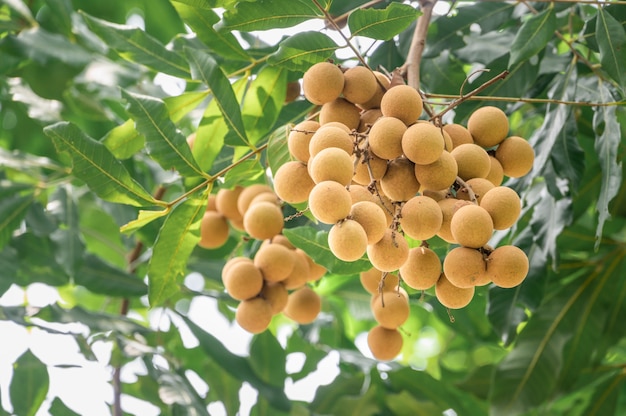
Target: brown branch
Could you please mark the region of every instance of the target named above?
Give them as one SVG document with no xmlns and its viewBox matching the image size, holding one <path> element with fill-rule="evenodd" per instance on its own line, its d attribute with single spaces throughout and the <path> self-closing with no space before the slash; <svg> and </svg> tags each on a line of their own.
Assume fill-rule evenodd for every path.
<svg viewBox="0 0 626 416">
<path fill-rule="evenodd" d="M 626 101 L 618 101 L 602 103 L 594 102 L 562 101 L 564 100 L 537 98 L 509 97 L 493 96 L 485 96 L 477 95 L 471 96 L 465 95 L 465 101 L 487 101 L 510 102 L 519 102 L 535 104 L 559 104 L 577 106 L 605 107 L 610 106 L 621 106 L 626 105 Z M 440 94 L 425 93 L 424 96 L 428 98 L 452 100 L 457 100 L 463 97 L 458 95 Z M 429 104 L 434 105 L 439 105 L 448 106 L 451 104 L 432 101 L 428 101 Z"/>
<path fill-rule="evenodd" d="M 402 67 L 402 73 L 406 74 L 408 85 L 419 91 L 420 81 L 420 67 L 422 56 L 425 46 L 428 28 L 431 19 L 434 6 L 437 0 L 420 0 L 419 2 L 422 15 L 418 18 L 414 33 L 405 64 Z"/>
</svg>

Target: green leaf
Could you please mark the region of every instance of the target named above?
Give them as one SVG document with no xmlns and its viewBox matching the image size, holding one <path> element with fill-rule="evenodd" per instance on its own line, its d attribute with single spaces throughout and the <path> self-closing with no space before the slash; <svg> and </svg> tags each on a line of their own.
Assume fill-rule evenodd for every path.
<svg viewBox="0 0 626 416">
<path fill-rule="evenodd" d="M 230 82 L 218 64 L 213 57 L 203 51 L 192 49 L 185 49 L 190 63 L 194 79 L 198 79 L 210 87 L 213 93 L 214 99 L 219 107 L 220 111 L 231 132 L 225 137 L 225 143 L 234 146 L 249 145 L 244 126 L 240 106 L 232 86 Z"/>
<path fill-rule="evenodd" d="M 72 15 L 73 11 L 71 1 L 65 0 L 45 0 L 47 7 L 42 10 L 46 15 L 46 18 L 53 22 L 54 26 L 58 32 L 62 33 L 66 36 L 70 36 L 72 32 Z"/>
<path fill-rule="evenodd" d="M 79 215 L 74 194 L 74 189 L 69 186 L 57 188 L 56 192 L 52 196 L 49 203 L 50 211 L 57 219 L 59 227 L 50 234 L 50 238 L 55 244 L 55 257 L 57 262 L 70 277 L 74 277 L 76 271 L 82 262 L 85 248 L 80 235 L 80 230 L 78 221 Z"/>
<path fill-rule="evenodd" d="M 111 264 L 121 268 L 127 267 L 127 257 L 129 249 L 123 242 L 119 227 L 111 215 L 103 209 L 99 201 L 92 196 L 93 199 L 87 198 L 80 198 L 78 207 L 80 214 L 79 219 L 81 235 L 85 242 L 87 251 L 107 260 Z"/>
<path fill-rule="evenodd" d="M 285 100 L 287 81 L 287 72 L 284 68 L 268 66 L 264 66 L 259 72 L 249 86 L 244 99 L 242 109 L 242 113 L 244 124 L 250 143 L 254 144 L 258 143 L 261 139 L 267 136 L 277 119 L 284 104 Z"/>
<path fill-rule="evenodd" d="M 264 169 L 258 160 L 247 160 L 240 163 L 225 174 L 224 179 L 223 187 L 230 188 L 239 185 L 245 186 L 256 182 L 258 178 L 264 174 Z"/>
<path fill-rule="evenodd" d="M 410 5 L 397 3 L 392 3 L 384 9 L 362 8 L 356 10 L 349 15 L 348 24 L 352 37 L 357 36 L 363 36 L 379 40 L 389 40 L 409 27 L 422 13 Z"/>
<path fill-rule="evenodd" d="M 554 166 L 555 171 L 559 174 L 560 177 L 568 179 L 572 193 L 576 193 L 580 187 L 585 169 L 585 154 L 578 142 L 578 132 L 574 109 L 571 107 L 565 110 L 566 113 L 563 127 L 557 135 L 551 153 L 551 160 Z"/>
<path fill-rule="evenodd" d="M 167 107 L 171 120 L 176 123 L 183 119 L 183 117 L 196 108 L 209 96 L 209 91 L 192 91 L 190 92 L 186 92 L 180 95 L 171 97 L 167 97 L 163 99 Z"/>
<path fill-rule="evenodd" d="M 51 304 L 39 310 L 34 316 L 51 323 L 66 324 L 66 323 L 73 324 L 79 322 L 89 327 L 91 333 L 104 332 L 108 332 L 113 331 L 122 335 L 146 334 L 151 331 L 138 324 L 134 321 L 118 314 L 110 314 L 99 312 L 90 311 L 78 306 L 68 309 L 63 308 L 56 304 Z"/>
<path fill-rule="evenodd" d="M 84 181 L 90 188 L 94 192 L 103 199 L 113 202 L 137 206 L 163 205 L 163 203 L 154 199 L 141 185 L 134 180 L 124 166 L 111 153 L 104 145 L 88 136 L 72 123 L 60 122 L 44 128 L 44 133 L 51 138 L 59 152 L 68 152 L 73 162 L 73 174 L 78 178 Z"/>
<path fill-rule="evenodd" d="M 32 283 L 38 282 L 47 284 L 51 286 L 61 286 L 69 283 L 69 278 L 65 271 L 57 261 L 56 247 L 49 238 L 35 236 L 29 232 L 25 232 L 14 238 L 11 242 L 11 246 L 17 250 L 15 260 L 19 267 L 17 273 L 14 277 L 14 283 L 25 287 Z M 11 267 L 7 270 L 10 274 Z"/>
<path fill-rule="evenodd" d="M 27 5 L 21 0 L 4 0 L 4 3 L 8 5 L 12 9 L 18 13 L 23 19 L 27 21 L 33 26 L 37 25 L 37 21 L 36 21 Z"/>
<path fill-rule="evenodd" d="M 51 33 L 40 27 L 34 27 L 21 31 L 17 37 L 13 38 L 17 48 L 27 57 L 43 65 L 47 64 L 52 60 L 57 60 L 71 66 L 79 67 L 87 64 L 94 58 L 81 46 L 71 42 L 65 37 L 55 33 Z"/>
<path fill-rule="evenodd" d="M 519 30 L 511 46 L 511 53 L 509 61 L 509 68 L 513 67 L 519 63 L 535 55 L 545 48 L 548 42 L 554 38 L 554 33 L 557 27 L 555 8 L 551 6 L 542 12 L 532 17 L 525 22 Z"/>
<path fill-rule="evenodd" d="M 86 288 L 91 292 L 108 296 L 129 297 L 138 297 L 147 294 L 147 288 L 143 281 L 119 268 L 107 263 L 97 256 L 89 255 L 84 258 L 82 266 L 76 274 L 73 282 Z"/>
<path fill-rule="evenodd" d="M 284 388 L 284 383 L 287 376 L 285 367 L 286 361 L 286 356 L 285 352 L 274 335 L 269 331 L 264 331 L 253 338 L 250 348 L 250 363 L 252 368 L 262 381 L 278 388 Z"/>
<path fill-rule="evenodd" d="M 622 24 L 618 21 L 609 13 L 605 12 L 603 7 L 598 8 L 596 27 L 596 38 L 600 51 L 600 62 L 603 68 L 622 89 L 622 91 L 626 91 L 626 32 Z"/>
<path fill-rule="evenodd" d="M 338 47 L 336 43 L 329 37 L 323 33 L 310 31 L 300 32 L 281 41 L 278 50 L 270 56 L 268 63 L 272 65 L 280 65 L 290 70 L 304 72 L 311 66 L 316 63 L 330 58 Z"/>
<path fill-rule="evenodd" d="M 48 392 L 49 386 L 49 375 L 46 365 L 42 362 L 28 349 L 16 361 L 13 368 L 13 375 L 9 391 L 14 414 L 17 416 L 34 416 L 38 411 Z"/>
<path fill-rule="evenodd" d="M 260 0 L 253 2 L 239 2 L 234 9 L 226 11 L 221 22 L 215 27 L 219 31 L 228 30 L 246 31 L 265 30 L 290 27 L 311 19 L 323 17 L 322 13 L 318 10 L 312 2 L 304 0 Z"/>
<path fill-rule="evenodd" d="M 3 272 L 0 275 L 0 297 L 17 281 L 18 267 L 15 261 L 17 254 L 16 250 L 9 246 L 0 251 L 0 267 Z"/>
<path fill-rule="evenodd" d="M 149 290 L 149 300 L 151 307 L 162 305 L 172 295 L 178 292 L 180 283 L 178 279 L 184 275 L 188 258 L 200 239 L 200 223 L 205 210 L 206 198 L 193 198 L 184 201 L 175 207 L 165 220 L 156 239 L 148 268 Z"/>
<path fill-rule="evenodd" d="M 16 194 L 0 199 L 0 250 L 8 243 L 11 238 L 13 232 L 20 224 L 26 215 L 29 208 L 34 201 L 34 195 L 32 193 L 24 195 Z"/>
<path fill-rule="evenodd" d="M 59 397 L 55 397 L 50 406 L 49 411 L 51 415 L 75 416 L 80 416 L 80 414 L 75 412 L 65 405 L 63 401 Z"/>
<path fill-rule="evenodd" d="M 287 138 L 290 131 L 290 126 L 283 126 L 276 129 L 270 136 L 268 141 L 267 156 L 268 163 L 271 171 L 275 174 L 278 169 L 284 164 L 291 160 L 291 156 L 289 152 Z"/>
<path fill-rule="evenodd" d="M 135 128 L 135 124 L 134 120 L 130 119 L 122 124 L 112 129 L 105 135 L 101 141 L 116 158 L 123 160 L 131 157 L 144 148 L 145 144 L 145 137 L 139 134 L 139 133 Z"/>
<path fill-rule="evenodd" d="M 131 221 L 119 228 L 122 233 L 130 234 L 134 232 L 155 220 L 156 220 L 170 213 L 170 209 L 168 208 L 161 210 L 139 210 L 137 219 Z"/>
<path fill-rule="evenodd" d="M 183 57 L 168 49 L 160 42 L 141 29 L 125 25 L 120 25 L 96 18 L 82 12 L 83 17 L 91 30 L 104 40 L 108 47 L 114 50 L 123 58 L 129 61 L 143 65 L 155 71 L 186 79 L 190 76 L 189 68 Z"/>
<path fill-rule="evenodd" d="M 159 163 L 166 170 L 174 168 L 182 175 L 191 177 L 204 175 L 194 159 L 185 137 L 176 127 L 169 117 L 169 112 L 164 102 L 156 98 L 132 93 L 122 90 L 122 96 L 129 103 L 128 112 L 135 121 L 137 130 L 146 138 L 147 150 L 151 157 Z"/>
<path fill-rule="evenodd" d="M 325 267 L 330 273 L 339 274 L 354 274 L 371 269 L 371 264 L 365 257 L 354 262 L 345 262 L 338 260 L 330 250 L 328 243 L 328 232 L 324 231 L 320 231 L 310 226 L 299 227 L 284 229 L 283 233 L 293 245 L 303 250 L 317 263 Z"/>
</svg>

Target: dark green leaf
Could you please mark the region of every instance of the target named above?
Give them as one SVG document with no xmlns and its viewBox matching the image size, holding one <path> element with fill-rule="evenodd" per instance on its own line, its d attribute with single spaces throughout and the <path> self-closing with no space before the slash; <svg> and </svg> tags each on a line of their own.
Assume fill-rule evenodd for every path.
<svg viewBox="0 0 626 416">
<path fill-rule="evenodd" d="M 65 405 L 63 401 L 59 397 L 55 397 L 50 406 L 49 411 L 51 415 L 75 416 L 80 416 L 80 414 L 75 412 Z"/>
<path fill-rule="evenodd" d="M 57 60 L 71 66 L 79 67 L 85 65 L 91 61 L 92 57 L 84 48 L 70 41 L 62 35 L 51 33 L 40 27 L 35 27 L 21 31 L 19 35 L 13 39 L 20 51 L 29 58 L 43 65 L 47 64 L 52 60 Z"/>
<path fill-rule="evenodd" d="M 75 284 L 83 286 L 92 292 L 108 296 L 129 297 L 138 297 L 147 294 L 147 288 L 143 281 L 123 270 L 108 264 L 98 257 L 89 254 L 84 260 L 82 266 L 79 270 L 74 279 Z"/>
<path fill-rule="evenodd" d="M 69 278 L 64 269 L 58 264 L 57 259 L 56 246 L 50 239 L 38 237 L 30 233 L 23 233 L 11 240 L 11 246 L 17 250 L 17 255 L 13 261 L 16 261 L 19 267 L 14 283 L 23 286 L 27 286 L 32 283 L 39 282 L 54 286 L 61 286 L 69 283 Z"/>
<path fill-rule="evenodd" d="M 254 337 L 250 347 L 250 365 L 257 375 L 261 379 L 266 383 L 277 388 L 284 388 L 284 383 L 287 375 L 285 367 L 286 361 L 286 356 L 285 352 L 274 335 L 269 331 L 265 331 L 259 334 Z"/>
<path fill-rule="evenodd" d="M 29 208 L 34 201 L 34 194 L 29 194 L 23 195 L 17 194 L 0 199 L 0 250 L 8 243 L 11 238 L 13 232 L 20 224 L 26 215 Z"/>
<path fill-rule="evenodd" d="M 247 31 L 264 30 L 289 27 L 311 19 L 321 17 L 321 13 L 312 2 L 304 0 L 261 0 L 253 2 L 239 2 L 235 8 L 226 12 L 223 17 L 223 21 L 215 27 L 220 31 L 225 30 L 231 31 L 235 30 L 242 31 Z"/>
<path fill-rule="evenodd" d="M 74 277 L 76 271 L 82 261 L 85 248 L 80 236 L 80 231 L 78 221 L 79 214 L 74 195 L 74 189 L 69 187 L 59 187 L 50 200 L 51 212 L 57 219 L 60 226 L 50 234 L 50 238 L 55 244 L 55 257 L 58 263 L 64 269 L 68 276 Z"/>
<path fill-rule="evenodd" d="M 460 89 L 466 78 L 462 65 L 459 61 L 454 59 L 448 51 L 443 51 L 442 54 L 431 59 L 424 59 L 421 64 L 420 69 L 421 75 L 421 79 L 428 91 L 436 92 L 440 94 L 459 94 Z"/>
<path fill-rule="evenodd" d="M 374 69 L 389 68 L 396 68 L 402 66 L 405 60 L 398 50 L 396 42 L 392 40 L 381 43 L 374 51 L 373 51 L 369 58 L 368 64 Z"/>
<path fill-rule="evenodd" d="M 139 134 L 139 133 L 135 128 L 135 124 L 134 120 L 130 119 L 111 130 L 103 137 L 102 142 L 117 159 L 128 159 L 144 148 L 145 142 L 145 137 Z"/>
<path fill-rule="evenodd" d="M 10 288 L 12 284 L 16 283 L 17 279 L 18 270 L 18 266 L 15 261 L 17 254 L 16 250 L 9 246 L 0 251 L 0 268 L 3 272 L 0 275 L 0 297 Z"/>
<path fill-rule="evenodd" d="M 598 7 L 596 26 L 596 38 L 600 51 L 600 60 L 602 67 L 618 84 L 622 88 L 622 92 L 626 90 L 626 32 L 622 24 L 615 19 L 610 13 L 606 13 L 602 7 Z"/>
<path fill-rule="evenodd" d="M 68 152 L 73 162 L 73 174 L 84 182 L 99 196 L 108 201 L 137 206 L 147 206 L 161 204 L 133 179 L 125 168 L 110 152 L 103 144 L 86 135 L 76 125 L 65 122 L 60 122 L 44 128 L 44 133 L 52 139 L 59 152 Z"/>
<path fill-rule="evenodd" d="M 91 332 L 107 332 L 112 331 L 127 335 L 132 335 L 136 333 L 147 333 L 149 330 L 139 325 L 135 322 L 126 317 L 115 314 L 108 314 L 99 312 L 89 311 L 79 306 L 68 309 L 63 308 L 56 304 L 52 304 L 41 309 L 34 315 L 37 317 L 51 323 L 67 324 L 65 323 L 73 324 L 79 322 L 89 327 Z"/>
<path fill-rule="evenodd" d="M 119 226 L 115 221 L 112 216 L 103 209 L 97 200 L 90 200 L 87 198 L 82 198 L 79 202 L 78 208 L 81 214 L 79 217 L 81 235 L 85 242 L 87 251 L 107 260 L 107 262 L 118 267 L 123 268 L 127 267 L 127 257 L 129 249 L 123 244 Z"/>
<path fill-rule="evenodd" d="M 146 138 L 146 146 L 151 157 L 155 160 L 165 169 L 175 169 L 184 176 L 202 176 L 203 172 L 195 161 L 185 137 L 176 127 L 169 117 L 169 112 L 163 101 L 152 97 L 132 93 L 122 90 L 122 96 L 129 103 L 128 112 L 135 121 L 137 130 Z"/>
<path fill-rule="evenodd" d="M 556 15 L 554 7 L 550 7 L 542 12 L 532 17 L 525 22 L 519 30 L 511 46 L 511 55 L 509 61 L 509 68 L 513 67 L 519 63 L 535 55 L 544 48 L 550 40 L 554 38 L 554 33 L 557 27 Z"/>
<path fill-rule="evenodd" d="M 267 66 L 262 68 L 249 86 L 245 96 L 242 108 L 242 113 L 244 124 L 250 143 L 255 144 L 268 135 L 270 130 L 276 121 L 283 106 L 285 101 L 287 78 L 287 72 L 284 68 L 278 67 Z"/>
<path fill-rule="evenodd" d="M 34 26 L 38 24 L 37 23 L 27 5 L 21 0 L 5 0 L 4 3 L 8 5 L 12 9 L 18 13 L 18 14 L 32 25 Z"/>
<path fill-rule="evenodd" d="M 281 41 L 279 48 L 275 53 L 270 56 L 268 63 L 274 65 L 280 65 L 292 71 L 305 71 L 311 66 L 316 63 L 330 58 L 338 47 L 336 43 L 329 37 L 323 33 L 311 31 L 300 32 Z"/>
<path fill-rule="evenodd" d="M 585 169 L 585 156 L 583 151 L 578 142 L 578 134 L 575 116 L 572 107 L 566 110 L 565 120 L 562 129 L 557 135 L 551 152 L 551 160 L 554 166 L 555 171 L 558 172 L 559 176 L 567 179 L 570 183 L 570 189 L 574 194 L 579 189 Z"/>
<path fill-rule="evenodd" d="M 351 13 L 348 19 L 348 24 L 352 36 L 363 36 L 380 40 L 389 40 L 403 31 L 421 15 L 420 11 L 416 10 L 413 6 L 394 2 L 390 4 L 384 9 L 376 9 L 366 8 L 358 9 Z"/>
<path fill-rule="evenodd" d="M 17 416 L 34 416 L 38 411 L 48 392 L 49 384 L 49 377 L 46 365 L 42 362 L 28 349 L 17 360 L 13 368 L 13 375 L 9 391 L 14 414 Z"/>
</svg>

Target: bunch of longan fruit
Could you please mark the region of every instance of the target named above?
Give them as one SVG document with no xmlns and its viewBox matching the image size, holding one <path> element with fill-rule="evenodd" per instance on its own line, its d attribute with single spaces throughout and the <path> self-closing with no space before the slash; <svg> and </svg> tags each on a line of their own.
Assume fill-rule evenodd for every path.
<svg viewBox="0 0 626 416">
<path fill-rule="evenodd" d="M 507 229 L 515 224 L 521 212 L 521 201 L 516 192 L 502 184 L 505 176 L 516 178 L 527 174 L 533 167 L 534 151 L 525 139 L 510 135 L 507 115 L 497 107 L 485 106 L 472 113 L 466 126 L 455 124 L 440 125 L 420 118 L 424 108 L 420 93 L 412 87 L 394 82 L 384 74 L 361 66 L 344 69 L 328 61 L 313 65 L 304 75 L 302 88 L 305 98 L 320 107 L 318 116 L 299 123 L 290 132 L 287 145 L 293 159 L 274 171 L 274 190 L 280 199 L 291 204 L 307 202 L 309 211 L 319 222 L 331 225 L 328 237 L 329 248 L 338 259 L 348 262 L 367 257 L 374 268 L 361 274 L 361 280 L 372 295 L 371 307 L 378 325 L 368 333 L 368 344 L 375 358 L 386 360 L 394 358 L 402 349 L 402 335 L 397 331 L 409 316 L 408 294 L 400 285 L 401 281 L 412 289 L 423 291 L 434 287 L 436 297 L 447 308 L 462 308 L 471 301 L 476 287 L 490 283 L 507 288 L 519 285 L 527 275 L 529 267 L 528 258 L 522 250 L 511 245 L 494 248 L 487 245 L 494 231 Z M 442 262 L 426 241 L 436 236 L 455 246 L 447 254 Z"/>
</svg>

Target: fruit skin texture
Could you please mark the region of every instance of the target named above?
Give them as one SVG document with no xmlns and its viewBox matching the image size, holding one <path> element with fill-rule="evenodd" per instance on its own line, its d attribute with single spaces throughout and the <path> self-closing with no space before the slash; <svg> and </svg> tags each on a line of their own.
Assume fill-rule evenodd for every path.
<svg viewBox="0 0 626 416">
<path fill-rule="evenodd" d="M 445 147 L 445 143 L 440 129 L 429 123 L 416 123 L 409 127 L 403 135 L 401 144 L 404 155 L 410 160 L 416 164 L 427 165 L 435 162 L 441 155 Z"/>
<path fill-rule="evenodd" d="M 381 326 L 388 329 L 395 329 L 402 325 L 408 318 L 410 313 L 410 309 L 407 296 L 405 294 L 406 292 L 387 291 L 375 295 L 372 297 L 370 305 L 375 319 L 379 324 Z"/>
<path fill-rule="evenodd" d="M 442 273 L 435 286 L 435 294 L 440 303 L 444 306 L 451 309 L 458 309 L 467 306 L 471 301 L 475 292 L 475 287 L 465 288 L 459 288 L 453 285 L 448 279 L 444 273 Z"/>
<path fill-rule="evenodd" d="M 272 309 L 272 312 L 274 315 L 279 313 L 283 310 L 287 303 L 288 299 L 288 292 L 282 283 L 270 283 L 266 282 L 263 287 L 260 294 L 270 305 Z"/>
<path fill-rule="evenodd" d="M 352 202 L 349 191 L 345 187 L 338 183 L 333 181 L 324 181 L 317 184 L 312 190 L 308 200 L 309 208 L 314 217 L 323 223 L 330 224 L 334 224 L 348 216 L 351 210 Z"/>
<path fill-rule="evenodd" d="M 320 62 L 312 66 L 304 73 L 303 80 L 303 92 L 306 98 L 312 103 L 317 105 L 321 105 L 334 100 L 339 97 L 343 90 L 345 81 L 343 73 L 339 67 L 328 62 Z"/>
<path fill-rule="evenodd" d="M 443 220 L 443 213 L 438 203 L 432 199 L 421 194 L 410 199 L 402 206 L 400 222 L 402 229 L 407 235 L 416 240 L 425 240 L 434 236 L 441 228 Z"/>
<path fill-rule="evenodd" d="M 442 127 L 444 131 L 448 133 L 451 139 L 453 148 L 457 147 L 462 144 L 469 143 L 474 143 L 473 139 L 467 128 L 459 124 L 447 124 Z"/>
<path fill-rule="evenodd" d="M 367 341 L 368 346 L 372 354 L 377 360 L 386 361 L 394 359 L 401 351 L 403 344 L 403 337 L 397 329 L 388 329 L 381 326 L 377 325 L 368 332 Z"/>
<path fill-rule="evenodd" d="M 533 166 L 534 160 L 534 151 L 531 145 L 524 139 L 518 136 L 511 136 L 504 140 L 497 148 L 495 156 L 502 166 L 504 175 L 515 178 L 523 176 L 530 172 Z"/>
<path fill-rule="evenodd" d="M 458 168 L 458 175 L 461 179 L 466 180 L 477 177 L 484 178 L 488 176 L 491 166 L 491 164 L 488 153 L 481 147 L 475 144 L 462 144 L 452 150 L 451 154 L 456 160 Z"/>
<path fill-rule="evenodd" d="M 227 242 L 229 235 L 229 226 L 225 217 L 217 211 L 206 211 L 201 221 L 200 231 L 201 237 L 198 244 L 203 248 L 210 249 L 220 247 Z"/>
<path fill-rule="evenodd" d="M 413 197 L 420 189 L 420 185 L 415 175 L 415 170 L 413 162 L 405 158 L 401 157 L 393 160 L 389 164 L 386 172 L 380 181 L 381 188 L 384 194 L 393 201 L 406 201 Z"/>
<path fill-rule="evenodd" d="M 321 298 L 317 293 L 307 286 L 304 286 L 291 293 L 283 312 L 286 316 L 300 324 L 308 324 L 313 322 L 316 318 L 321 310 Z"/>
<path fill-rule="evenodd" d="M 254 184 L 244 188 L 240 194 L 237 203 L 237 207 L 242 216 L 245 214 L 252 200 L 258 195 L 265 192 L 274 192 L 268 185 L 262 184 Z"/>
<path fill-rule="evenodd" d="M 223 188 L 218 191 L 215 202 L 216 206 L 216 210 L 222 214 L 226 219 L 237 221 L 243 218 L 237 207 L 237 201 L 239 196 L 244 188 L 240 186 L 238 186 L 233 189 L 227 189 Z"/>
<path fill-rule="evenodd" d="M 389 229 L 387 229 L 382 239 L 375 244 L 367 246 L 367 251 L 368 257 L 373 266 L 379 270 L 389 272 L 399 269 L 408 258 L 409 248 L 407 241 L 402 235 Z"/>
<path fill-rule="evenodd" d="M 308 167 L 309 172 L 313 182 L 317 183 L 329 180 L 334 181 L 346 186 L 352 181 L 354 165 L 352 157 L 347 153 L 341 149 L 332 147 L 332 148 L 323 149 L 310 160 Z"/>
<path fill-rule="evenodd" d="M 416 89 L 406 85 L 399 85 L 391 88 L 384 94 L 380 105 L 383 115 L 398 118 L 408 126 L 416 122 L 423 110 L 423 103 L 421 97 Z"/>
<path fill-rule="evenodd" d="M 324 104 L 320 110 L 319 119 L 320 124 L 323 125 L 332 122 L 340 122 L 346 126 L 351 130 L 355 130 L 359 127 L 360 121 L 360 110 L 353 104 L 343 98 L 339 98 L 335 100 Z"/>
<path fill-rule="evenodd" d="M 486 276 L 486 264 L 481 253 L 477 250 L 465 247 L 456 247 L 448 252 L 443 263 L 443 272 L 451 283 L 455 286 L 461 288 L 468 288 L 476 286 L 482 286 L 487 284 L 491 281 Z"/>
<path fill-rule="evenodd" d="M 381 288 L 381 284 L 383 272 L 375 268 L 371 268 L 370 270 L 360 273 L 360 281 L 365 290 L 370 294 L 375 295 L 379 293 L 379 288 Z M 399 283 L 399 277 L 395 274 L 387 273 L 382 286 L 382 291 L 396 291 Z"/>
<path fill-rule="evenodd" d="M 306 201 L 315 184 L 313 180 L 310 176 L 306 165 L 298 161 L 291 161 L 282 165 L 274 174 L 274 189 L 278 197 L 284 201 L 291 204 L 301 203 Z"/>
<path fill-rule="evenodd" d="M 456 210 L 465 205 L 470 204 L 470 202 L 461 200 L 454 198 L 445 198 L 437 202 L 442 212 L 443 216 L 443 220 L 440 229 L 436 234 L 445 241 L 449 243 L 458 243 L 454 237 L 451 232 L 451 221 Z"/>
<path fill-rule="evenodd" d="M 427 189 L 435 191 L 449 188 L 455 181 L 458 173 L 458 166 L 456 161 L 452 155 L 447 151 L 444 150 L 436 161 L 430 164 L 425 165 L 415 164 L 415 175 L 422 188 L 420 189 Z"/>
<path fill-rule="evenodd" d="M 325 127 L 322 127 L 313 134 L 309 143 L 309 149 L 310 159 L 325 148 L 334 147 L 342 149 L 347 153 L 351 155 L 353 152 L 353 141 L 349 133 L 339 127 L 333 126 L 329 126 Z"/>
<path fill-rule="evenodd" d="M 319 122 L 311 120 L 305 120 L 295 126 L 289 135 L 287 141 L 289 153 L 295 158 L 303 163 L 307 163 L 310 157 L 309 150 L 309 143 L 313 135 L 320 127 Z"/>
<path fill-rule="evenodd" d="M 387 220 L 383 209 L 375 203 L 367 201 L 361 201 L 352 205 L 350 215 L 352 219 L 361 225 L 367 236 L 367 244 L 375 244 L 384 236 L 387 225 Z"/>
<path fill-rule="evenodd" d="M 442 268 L 441 261 L 434 251 L 426 247 L 415 247 L 410 250 L 408 259 L 400 269 L 400 274 L 404 282 L 410 287 L 417 290 L 425 290 L 430 288 L 435 285 L 441 274 Z"/>
<path fill-rule="evenodd" d="M 240 300 L 244 300 L 252 298 L 259 294 L 263 286 L 263 276 L 258 268 L 251 262 L 240 261 L 234 264 L 228 269 L 226 273 L 222 273 L 222 280 L 226 290 L 233 299 Z"/>
<path fill-rule="evenodd" d="M 407 130 L 406 124 L 399 119 L 394 117 L 382 117 L 374 124 L 370 130 L 368 138 L 370 149 L 375 155 L 383 159 L 391 160 L 400 157 L 403 152 L 402 144 L 403 136 Z"/>
<path fill-rule="evenodd" d="M 498 186 L 488 191 L 481 199 L 480 206 L 488 212 L 493 221 L 494 229 L 499 230 L 503 230 L 508 228 L 515 224 L 518 219 L 521 212 L 521 202 L 519 197 L 515 191 L 505 186 Z"/>
<path fill-rule="evenodd" d="M 275 204 L 263 201 L 254 204 L 249 207 L 244 216 L 244 227 L 250 236 L 257 239 L 262 240 L 271 238 L 278 234 L 282 231 L 284 223 L 283 215 L 281 209 Z"/>
<path fill-rule="evenodd" d="M 527 256 L 522 250 L 515 246 L 509 245 L 497 247 L 488 257 L 487 260 L 487 269 L 486 274 L 493 282 L 497 286 L 504 288 L 511 288 L 520 285 L 527 275 L 529 270 L 529 261 Z"/>
<path fill-rule="evenodd" d="M 267 244 L 261 246 L 255 255 L 254 260 L 253 259 L 255 265 L 262 273 L 264 280 L 271 282 L 278 282 L 284 280 L 290 274 L 293 269 L 295 260 L 292 251 L 280 244 Z"/>
<path fill-rule="evenodd" d="M 471 204 L 459 208 L 453 215 L 450 224 L 450 230 L 455 240 L 461 245 L 472 248 L 479 248 L 487 244 L 493 233 L 493 222 L 488 212 L 479 206 Z"/>
<path fill-rule="evenodd" d="M 358 260 L 365 254 L 367 247 L 367 236 L 362 226 L 354 220 L 348 219 L 334 225 L 330 230 L 328 236 L 329 247 L 332 253 L 339 259 L 348 262 L 352 262 Z"/>
<path fill-rule="evenodd" d="M 343 96 L 352 103 L 357 104 L 368 102 L 374 95 L 379 87 L 375 75 L 368 68 L 361 66 L 356 66 L 351 68 L 350 68 L 344 72 L 344 81 Z"/>
<path fill-rule="evenodd" d="M 247 300 L 240 303 L 236 311 L 235 318 L 238 324 L 245 330 L 251 333 L 255 334 L 263 332 L 270 324 L 273 315 L 271 305 L 263 298 L 259 297 Z"/>
<path fill-rule="evenodd" d="M 489 172 L 486 178 L 488 180 L 494 184 L 494 186 L 499 186 L 503 183 L 504 175 L 503 169 L 501 164 L 494 156 L 490 155 L 491 167 Z"/>
<path fill-rule="evenodd" d="M 356 156 L 353 156 L 353 166 L 355 166 L 355 171 L 352 180 L 358 184 L 366 186 L 370 184 L 371 180 L 367 162 L 364 163 L 365 154 L 363 154 L 355 164 Z M 371 167 L 373 179 L 377 180 L 382 178 L 386 172 L 387 168 L 387 160 L 376 156 L 373 152 L 369 152 L 369 166 Z"/>
<path fill-rule="evenodd" d="M 309 279 L 310 273 L 310 268 L 306 253 L 299 249 L 297 249 L 291 252 L 294 258 L 294 264 L 293 269 L 289 275 L 283 280 L 281 282 L 287 290 L 297 289 L 304 286 Z"/>
<path fill-rule="evenodd" d="M 498 145 L 507 137 L 509 129 L 509 123 L 506 114 L 498 108 L 493 106 L 485 106 L 478 109 L 471 114 L 467 123 L 467 128 L 471 135 L 475 143 L 485 148 L 489 148 Z"/>
<path fill-rule="evenodd" d="M 484 195 L 490 190 L 494 188 L 494 185 L 488 180 L 484 178 L 473 178 L 466 181 L 466 183 L 472 190 L 476 198 L 476 202 L 480 203 Z M 457 192 L 457 198 L 466 201 L 470 201 L 470 196 L 468 191 L 464 188 L 460 188 Z"/>
<path fill-rule="evenodd" d="M 376 76 L 377 80 L 377 86 L 376 91 L 374 95 L 371 99 L 364 103 L 359 103 L 359 107 L 360 107 L 366 110 L 375 108 L 379 109 L 383 95 L 390 85 L 390 79 L 384 74 L 378 71 L 374 71 L 374 75 Z M 383 85 L 384 89 L 380 87 Z"/>
</svg>

